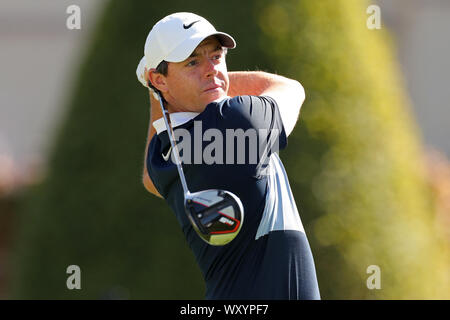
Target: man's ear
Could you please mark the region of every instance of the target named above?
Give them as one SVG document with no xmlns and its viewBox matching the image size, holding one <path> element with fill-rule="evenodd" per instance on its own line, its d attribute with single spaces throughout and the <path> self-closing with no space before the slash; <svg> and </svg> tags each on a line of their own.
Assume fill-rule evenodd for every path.
<svg viewBox="0 0 450 320">
<path fill-rule="evenodd" d="M 161 92 L 167 92 L 167 84 L 166 77 L 163 75 L 159 73 L 157 73 L 155 69 L 149 69 L 147 73 L 147 78 L 155 88 L 156 88 Z"/>
</svg>

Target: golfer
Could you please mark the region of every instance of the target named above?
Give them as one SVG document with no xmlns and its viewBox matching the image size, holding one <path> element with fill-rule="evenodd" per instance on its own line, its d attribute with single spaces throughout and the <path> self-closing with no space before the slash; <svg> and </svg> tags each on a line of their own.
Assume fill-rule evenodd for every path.
<svg viewBox="0 0 450 320">
<path fill-rule="evenodd" d="M 235 40 L 229 35 L 218 31 L 204 18 L 195 14 L 183 12 L 168 15 L 154 25 L 147 37 L 144 48 L 144 55 L 136 71 L 139 81 L 149 89 L 151 106 L 144 170 L 143 182 L 149 192 L 164 199 L 175 214 L 189 246 L 195 256 L 206 284 L 206 299 L 320 299 L 313 257 L 291 190 L 287 174 L 277 152 L 287 147 L 287 139 L 296 124 L 305 95 L 303 87 L 298 81 L 263 72 L 227 72 L 226 59 L 227 49 L 236 48 Z M 161 94 L 179 145 L 184 142 L 181 158 L 187 183 L 192 192 L 211 189 L 229 190 L 241 200 L 245 214 L 245 220 L 239 233 L 231 242 L 223 246 L 209 245 L 196 234 L 184 210 L 184 195 L 177 168 L 171 155 L 172 150 L 160 105 L 155 95 L 156 89 Z M 231 144 L 230 132 L 236 137 L 245 132 L 247 139 L 235 139 L 236 144 Z M 250 135 L 259 139 L 250 143 Z M 207 153 L 213 143 L 215 151 Z"/>
</svg>

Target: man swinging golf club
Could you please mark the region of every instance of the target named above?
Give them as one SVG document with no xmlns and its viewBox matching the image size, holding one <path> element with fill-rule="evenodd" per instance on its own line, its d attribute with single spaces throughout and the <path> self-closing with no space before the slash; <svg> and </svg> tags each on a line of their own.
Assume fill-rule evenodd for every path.
<svg viewBox="0 0 450 320">
<path fill-rule="evenodd" d="M 320 299 L 313 258 L 278 151 L 287 146 L 287 138 L 294 128 L 305 96 L 303 88 L 299 82 L 280 76 L 263 72 L 228 72 L 225 60 L 227 50 L 236 47 L 235 40 L 229 35 L 218 31 L 204 18 L 195 14 L 183 12 L 169 15 L 155 24 L 148 35 L 144 47 L 144 55 L 136 71 L 139 81 L 150 90 L 151 114 L 144 165 L 144 185 L 149 192 L 163 198 L 173 210 L 204 277 L 207 299 Z"/>
</svg>

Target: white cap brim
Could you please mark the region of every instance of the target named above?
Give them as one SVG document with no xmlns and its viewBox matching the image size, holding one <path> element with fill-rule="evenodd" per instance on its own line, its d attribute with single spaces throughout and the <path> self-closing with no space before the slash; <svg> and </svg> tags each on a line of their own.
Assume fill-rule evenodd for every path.
<svg viewBox="0 0 450 320">
<path fill-rule="evenodd" d="M 234 39 L 229 35 L 225 33 L 221 32 L 216 32 L 216 33 L 201 35 L 187 39 L 178 46 L 166 57 L 165 61 L 170 62 L 180 62 L 186 60 L 194 51 L 199 44 L 205 39 L 210 36 L 216 35 L 218 39 L 222 46 L 228 48 L 232 49 L 236 47 L 236 43 Z"/>
</svg>

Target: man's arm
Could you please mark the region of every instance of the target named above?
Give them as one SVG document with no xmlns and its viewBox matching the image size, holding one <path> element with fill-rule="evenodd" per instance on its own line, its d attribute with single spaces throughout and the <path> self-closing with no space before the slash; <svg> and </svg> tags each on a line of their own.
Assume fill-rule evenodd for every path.
<svg viewBox="0 0 450 320">
<path fill-rule="evenodd" d="M 239 95 L 253 95 L 257 96 L 264 95 L 272 97 L 277 102 L 280 113 L 287 136 L 291 133 L 294 128 L 299 116 L 301 106 L 305 99 L 305 92 L 301 84 L 297 81 L 281 76 L 259 71 L 250 71 L 248 72 L 229 72 L 230 86 L 228 93 L 231 97 Z"/>
<path fill-rule="evenodd" d="M 247 72 L 229 72 L 230 85 L 228 95 L 232 97 L 239 95 L 266 95 L 274 98 L 278 105 L 287 136 L 291 133 L 299 116 L 300 108 L 305 98 L 304 90 L 299 82 L 288 78 L 260 71 L 251 71 Z M 145 157 L 143 179 L 143 183 L 146 189 L 151 193 L 159 197 L 163 198 L 157 191 L 148 174 L 146 165 L 148 145 L 156 132 L 152 123 L 163 116 L 159 103 L 149 91 L 150 97 L 150 120 Z"/>
<path fill-rule="evenodd" d="M 157 106 L 159 106 L 159 102 L 154 98 L 149 90 L 150 100 L 150 120 L 148 134 L 146 147 L 145 152 L 144 168 L 143 177 L 143 183 L 147 191 L 161 198 L 163 198 L 159 193 L 153 183 L 149 176 L 147 169 L 147 152 L 149 144 L 154 135 L 156 131 L 152 124 L 153 122 L 162 117 L 163 117 L 162 112 Z"/>
</svg>

